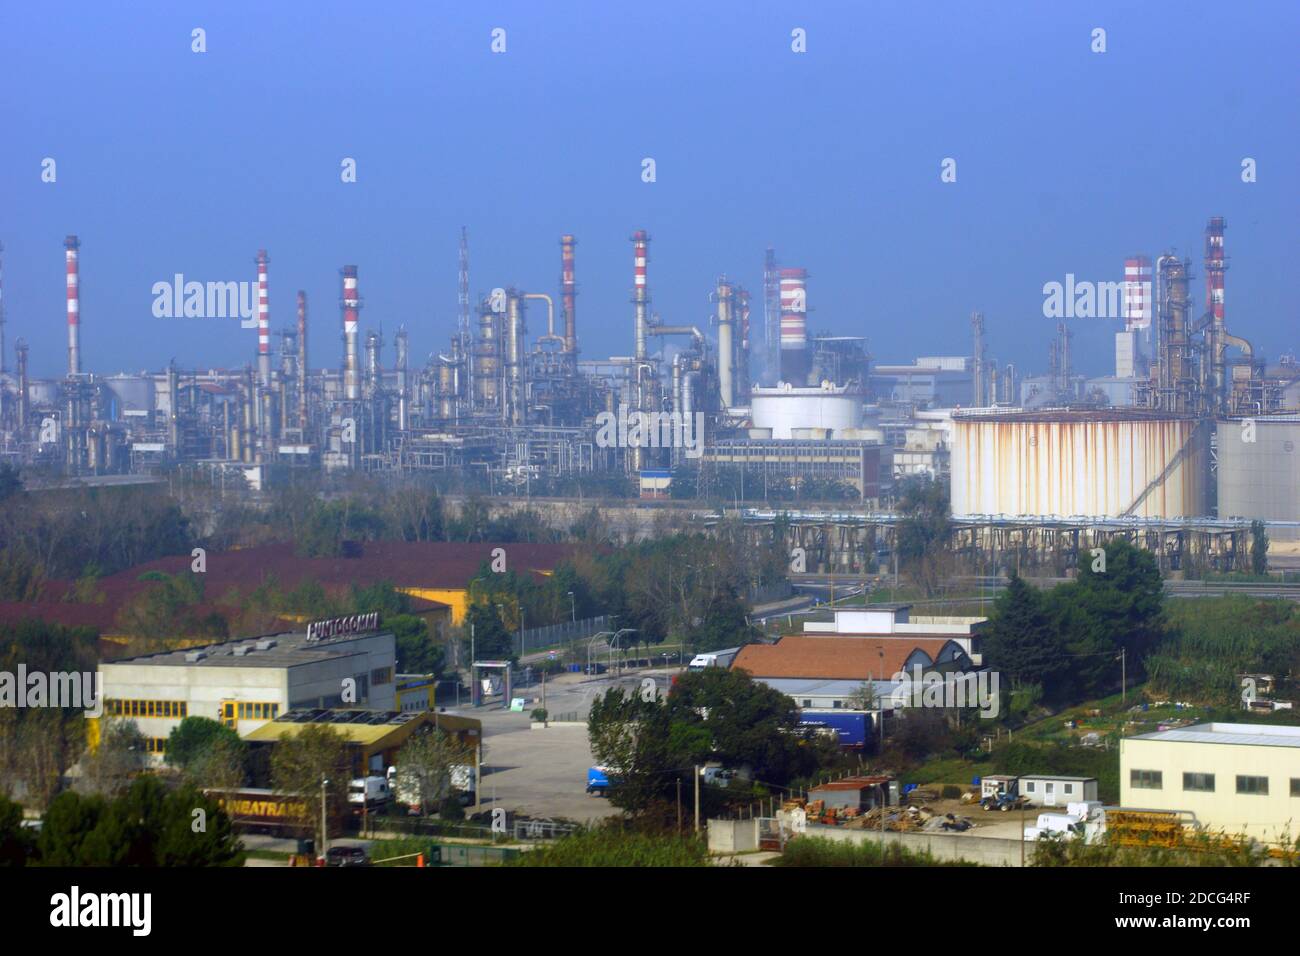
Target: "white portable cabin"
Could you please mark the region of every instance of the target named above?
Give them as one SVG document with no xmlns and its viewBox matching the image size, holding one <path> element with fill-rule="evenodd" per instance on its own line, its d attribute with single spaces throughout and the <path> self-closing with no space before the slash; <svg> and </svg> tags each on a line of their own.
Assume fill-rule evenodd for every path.
<svg viewBox="0 0 1300 956">
<path fill-rule="evenodd" d="M 1076 776 L 1048 774 L 1038 775 L 1022 775 L 1018 782 L 1019 793 L 1030 805 L 1050 807 L 1097 800 L 1097 778 Z"/>
</svg>

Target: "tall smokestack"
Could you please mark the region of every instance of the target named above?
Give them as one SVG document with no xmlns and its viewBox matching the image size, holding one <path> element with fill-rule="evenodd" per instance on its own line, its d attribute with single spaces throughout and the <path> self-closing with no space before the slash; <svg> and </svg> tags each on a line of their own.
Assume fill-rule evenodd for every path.
<svg viewBox="0 0 1300 956">
<path fill-rule="evenodd" d="M 79 306 L 79 238 L 70 234 L 65 240 L 68 338 L 68 376 L 80 375 Z"/>
<path fill-rule="evenodd" d="M 1226 223 L 1224 217 L 1214 217 L 1208 220 L 1205 233 L 1205 254 L 1204 263 L 1206 287 L 1206 310 L 1211 320 L 1208 327 L 1209 349 L 1208 358 L 1212 408 L 1219 409 L 1227 401 L 1227 385 L 1224 355 L 1226 344 L 1224 281 L 1227 266 L 1224 251 L 1224 232 Z"/>
<path fill-rule="evenodd" d="M 737 287 L 735 291 L 736 301 L 736 320 L 739 326 L 739 345 L 735 377 L 738 402 L 747 402 L 751 396 L 750 351 L 750 293 L 742 287 Z"/>
<path fill-rule="evenodd" d="M 269 260 L 266 249 L 260 249 L 256 255 L 258 304 L 257 302 L 258 372 L 260 385 L 264 388 L 268 388 L 270 384 L 271 372 L 269 341 L 270 337 L 267 268 Z"/>
<path fill-rule="evenodd" d="M 801 268 L 780 269 L 780 378 L 796 386 L 805 385 L 810 367 L 810 360 L 807 349 L 806 305 L 806 270 Z"/>
<path fill-rule="evenodd" d="M 341 270 L 343 291 L 343 318 L 345 351 L 344 374 L 344 396 L 346 400 L 355 401 L 359 399 L 358 336 L 358 311 L 360 306 L 358 294 L 357 269 L 356 265 L 347 265 Z"/>
<path fill-rule="evenodd" d="M 649 238 L 646 230 L 637 230 L 631 237 L 634 247 L 634 296 L 632 301 L 635 305 L 635 359 L 642 361 L 647 357 L 647 335 L 648 319 L 647 312 L 649 301 L 647 282 L 648 244 Z"/>
<path fill-rule="evenodd" d="M 396 382 L 398 394 L 398 430 L 405 432 L 408 428 L 409 403 L 408 366 L 408 334 L 403 326 L 400 326 L 395 338 L 396 358 Z"/>
<path fill-rule="evenodd" d="M 985 346 L 984 342 L 985 324 L 983 312 L 973 311 L 971 315 L 971 323 L 973 335 L 973 373 L 972 377 L 973 391 L 972 403 L 974 407 L 983 407 L 988 404 L 985 377 Z"/>
<path fill-rule="evenodd" d="M 764 263 L 764 347 L 767 366 L 763 373 L 766 379 L 774 383 L 780 374 L 779 358 L 780 354 L 780 307 L 779 278 L 775 250 L 770 246 L 766 249 Z"/>
<path fill-rule="evenodd" d="M 299 427 L 305 431 L 308 427 L 308 377 L 307 354 L 307 294 L 301 290 L 297 294 L 297 333 L 298 361 L 298 413 Z"/>
<path fill-rule="evenodd" d="M 29 411 L 28 355 L 28 346 L 23 339 L 19 338 L 15 344 L 18 393 L 17 400 L 17 418 L 16 425 L 20 433 L 25 429 Z"/>
<path fill-rule="evenodd" d="M 561 297 L 564 327 L 564 351 L 570 365 L 574 363 L 577 351 L 576 336 L 576 313 L 575 309 L 576 287 L 574 261 L 574 249 L 576 242 L 574 235 L 563 235 L 560 240 L 562 265 L 561 284 Z"/>
<path fill-rule="evenodd" d="M 1123 315 L 1127 332 L 1148 328 L 1151 323 L 1151 289 L 1152 271 L 1151 260 L 1145 256 L 1135 256 L 1125 259 L 1124 274 Z"/>
<path fill-rule="evenodd" d="M 716 290 L 717 302 L 718 340 L 718 365 L 720 396 L 724 408 L 731 408 L 735 403 L 735 395 L 733 373 L 735 351 L 733 333 L 732 288 L 723 275 L 718 281 Z"/>
</svg>

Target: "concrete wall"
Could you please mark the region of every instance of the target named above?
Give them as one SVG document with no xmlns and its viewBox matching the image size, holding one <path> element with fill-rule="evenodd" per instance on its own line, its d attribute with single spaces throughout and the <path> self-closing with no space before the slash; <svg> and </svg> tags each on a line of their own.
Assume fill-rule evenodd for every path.
<svg viewBox="0 0 1300 956">
<path fill-rule="evenodd" d="M 946 833 L 904 833 L 884 832 L 883 839 L 887 844 L 898 844 L 913 852 L 929 851 L 937 860 L 946 861 L 962 860 L 988 866 L 1020 866 L 1023 852 L 1027 861 L 1032 848 L 1023 846 L 1019 840 Z M 878 832 L 836 827 L 809 826 L 806 835 L 810 837 L 822 837 L 830 840 L 858 843 L 882 841 L 882 834 Z"/>
<path fill-rule="evenodd" d="M 1033 848 L 1021 844 L 1019 840 L 944 833 L 899 833 L 885 832 L 883 838 L 886 843 L 900 845 L 913 852 L 929 851 L 937 860 L 946 861 L 962 860 L 987 866 L 1022 866 L 1022 853 L 1027 861 Z M 710 853 L 721 854 L 737 853 L 758 849 L 758 820 L 709 820 L 708 825 L 708 846 Z M 807 828 L 806 836 L 851 843 L 880 842 L 883 837 L 879 832 L 813 825 Z"/>
</svg>

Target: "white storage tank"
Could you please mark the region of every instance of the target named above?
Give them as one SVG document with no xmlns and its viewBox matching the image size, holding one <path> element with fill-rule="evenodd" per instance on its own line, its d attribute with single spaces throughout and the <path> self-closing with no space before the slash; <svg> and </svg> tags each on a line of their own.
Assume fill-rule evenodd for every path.
<svg viewBox="0 0 1300 956">
<path fill-rule="evenodd" d="M 953 515 L 999 515 L 1178 518 L 1208 515 L 1209 427 L 1193 418 L 1120 409 L 1042 410 L 1001 413 L 977 412 L 954 415 L 954 442 L 951 459 Z"/>
<path fill-rule="evenodd" d="M 862 421 L 862 394 L 848 386 L 837 386 L 829 382 L 824 382 L 818 387 L 799 388 L 786 383 L 772 388 L 754 388 L 751 393 L 753 428 L 769 430 L 773 439 L 793 439 L 795 430 L 823 429 L 827 437 L 838 438 L 842 431 L 859 428 Z"/>
<path fill-rule="evenodd" d="M 1239 517 L 1269 521 L 1300 521 L 1300 416 L 1291 415 L 1241 419 L 1218 421 L 1216 438 L 1218 461 L 1217 480 L 1218 516 L 1225 518 Z M 1300 537 L 1300 529 L 1270 528 L 1268 534 L 1274 540 L 1295 540 Z"/>
</svg>

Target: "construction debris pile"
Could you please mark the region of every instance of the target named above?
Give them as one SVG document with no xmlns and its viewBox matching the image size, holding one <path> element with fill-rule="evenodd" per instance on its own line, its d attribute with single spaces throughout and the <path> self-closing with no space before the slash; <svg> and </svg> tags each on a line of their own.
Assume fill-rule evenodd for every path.
<svg viewBox="0 0 1300 956">
<path fill-rule="evenodd" d="M 894 832 L 936 831 L 963 832 L 978 825 L 974 819 L 949 812 L 941 813 L 923 805 L 873 807 L 867 810 L 853 807 L 843 808 L 825 806 L 825 801 L 798 799 L 784 802 L 782 810 L 804 809 L 809 823 L 831 826 L 841 826 L 852 829 L 883 830 Z"/>
</svg>

